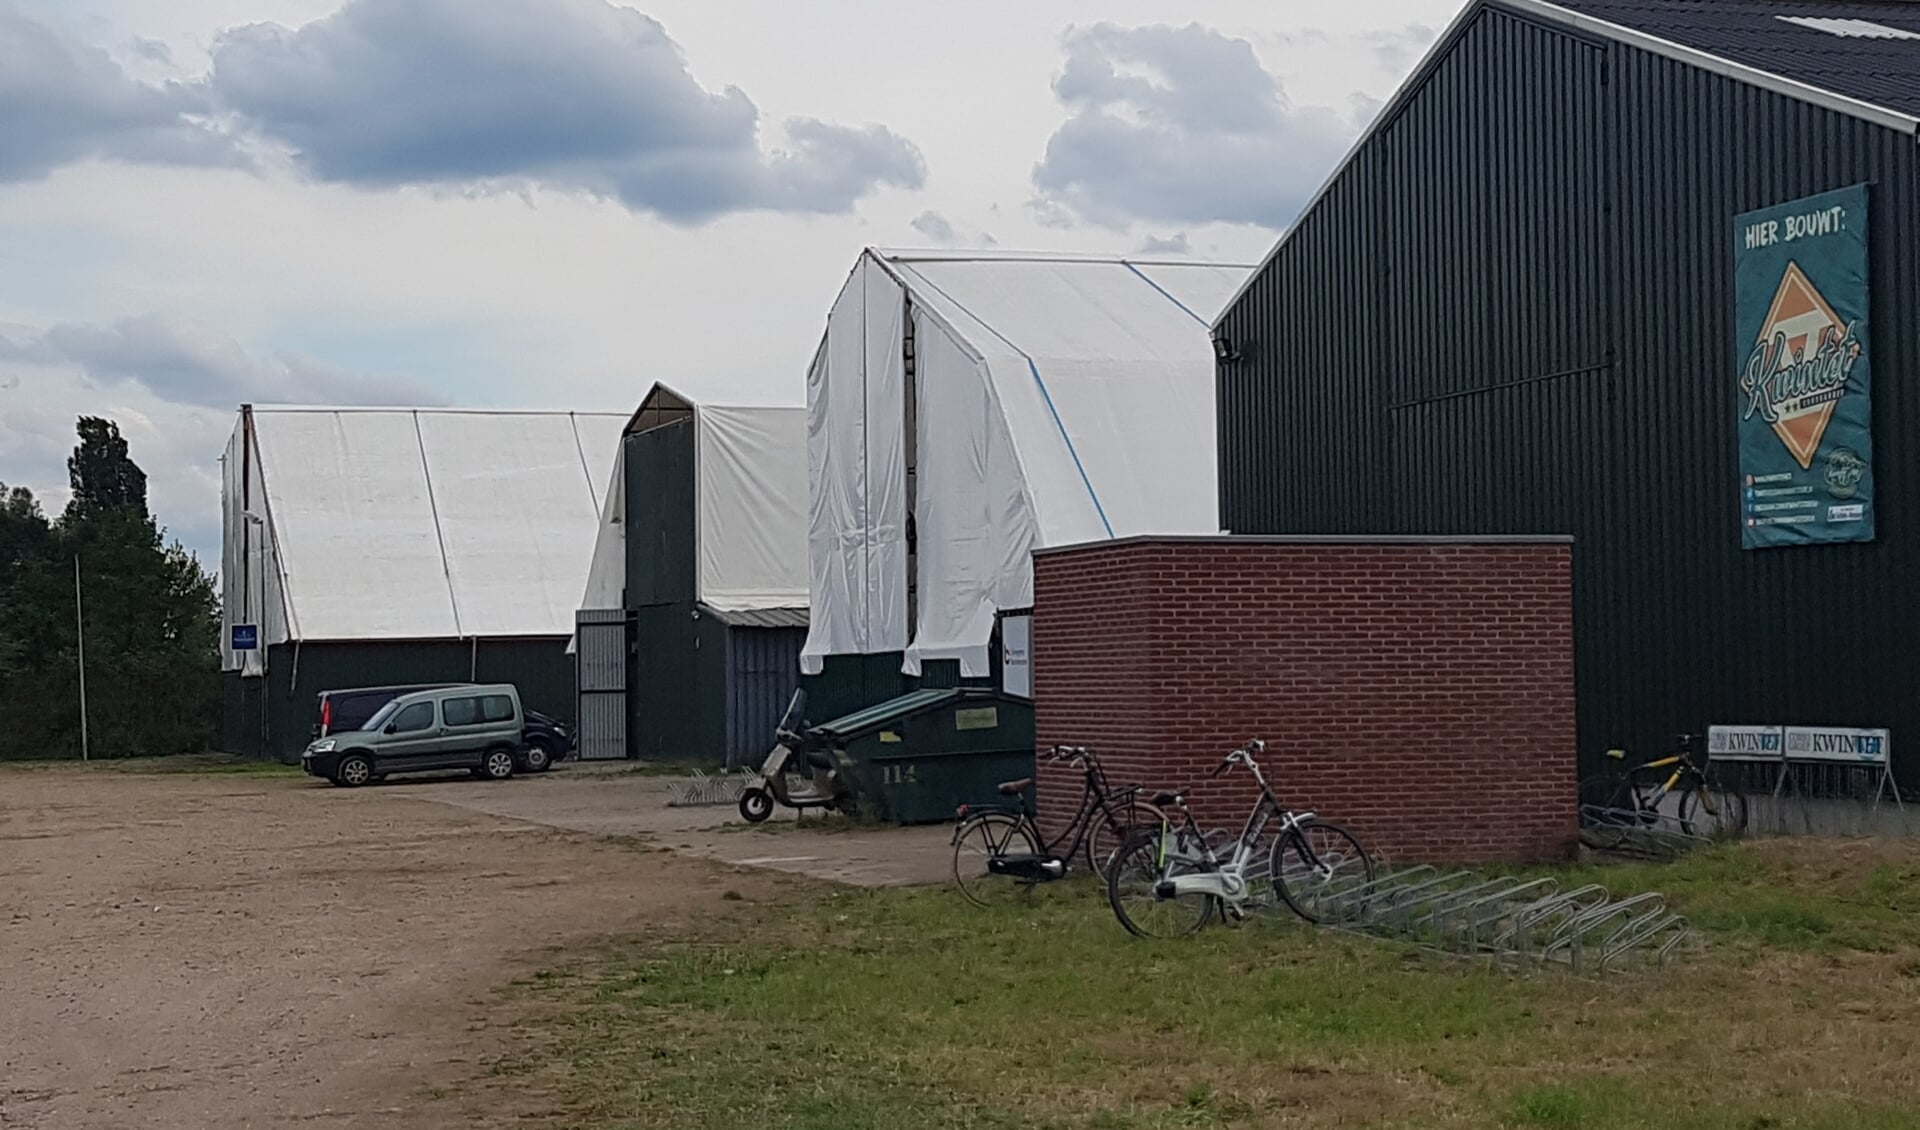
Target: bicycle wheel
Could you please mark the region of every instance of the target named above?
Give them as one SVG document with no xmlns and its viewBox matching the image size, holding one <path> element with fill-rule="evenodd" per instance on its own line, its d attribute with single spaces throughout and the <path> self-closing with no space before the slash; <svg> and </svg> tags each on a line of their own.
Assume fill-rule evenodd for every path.
<svg viewBox="0 0 1920 1130">
<path fill-rule="evenodd" d="M 1170 938 L 1188 935 L 1205 927 L 1214 915 L 1216 899 L 1211 895 L 1195 893 L 1167 895 L 1159 889 L 1162 880 L 1206 871 L 1205 861 L 1191 855 L 1199 846 L 1185 831 L 1155 829 L 1128 839 L 1114 856 L 1107 877 L 1109 903 L 1120 924 L 1136 937 Z"/>
<path fill-rule="evenodd" d="M 1107 877 L 1107 863 L 1135 832 L 1149 832 L 1164 826 L 1164 816 L 1158 808 L 1143 800 L 1135 800 L 1129 808 L 1117 808 L 1110 817 L 1096 814 L 1088 834 L 1085 852 L 1087 865 L 1103 882 Z"/>
<path fill-rule="evenodd" d="M 1746 797 L 1740 792 L 1712 782 L 1698 782 L 1689 786 L 1680 798 L 1679 815 L 1682 831 L 1688 835 L 1716 839 L 1737 837 L 1745 831 L 1747 820 Z"/>
<path fill-rule="evenodd" d="M 955 836 L 952 871 L 954 882 L 966 899 L 977 906 L 990 907 L 1031 890 L 1032 884 L 1006 876 L 992 874 L 987 870 L 988 859 L 1020 854 L 1039 855 L 1040 847 L 1030 826 L 1023 820 L 1006 813 L 988 812 L 969 817 L 960 827 Z"/>
<path fill-rule="evenodd" d="M 1274 889 L 1286 905 L 1309 924 L 1321 921 L 1324 900 L 1330 895 L 1371 881 L 1374 876 L 1374 862 L 1355 836 L 1337 825 L 1316 821 L 1291 828 L 1275 842 L 1269 866 Z"/>
</svg>

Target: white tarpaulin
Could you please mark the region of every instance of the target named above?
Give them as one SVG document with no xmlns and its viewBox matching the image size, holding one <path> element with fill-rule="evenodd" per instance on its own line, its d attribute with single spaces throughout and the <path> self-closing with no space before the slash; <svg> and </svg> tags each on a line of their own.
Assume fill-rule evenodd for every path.
<svg viewBox="0 0 1920 1130">
<path fill-rule="evenodd" d="M 807 599 L 806 526 L 806 410 L 801 408 L 739 408 L 696 405 L 697 444 L 699 601 L 718 611 L 805 607 Z"/>
<path fill-rule="evenodd" d="M 860 556 L 848 549 L 880 541 L 885 528 L 848 499 L 851 484 L 886 480 L 903 468 L 904 393 L 876 403 L 870 391 L 875 372 L 906 353 L 896 312 L 901 288 L 914 313 L 916 406 L 915 501 L 917 612 L 905 669 L 916 673 L 923 658 L 958 658 L 968 676 L 986 675 L 994 612 L 1031 603 L 1030 553 L 1034 548 L 1140 534 L 1217 534 L 1214 366 L 1208 323 L 1252 269 L 1248 265 L 1157 263 L 1011 254 L 896 253 L 868 250 L 836 303 L 809 380 L 811 497 L 812 622 L 806 657 L 900 650 L 904 632 L 873 630 L 878 623 L 848 575 Z M 868 560 L 867 592 L 905 586 L 905 559 Z"/>
<path fill-rule="evenodd" d="M 245 582 L 266 611 L 261 646 L 290 640 L 430 639 L 567 635 L 586 575 L 599 517 L 600 484 L 588 472 L 588 453 L 609 459 L 624 418 L 617 415 L 442 410 L 257 408 L 243 414 L 225 460 L 225 566 L 247 562 Z M 250 604 L 233 602 L 242 576 L 227 581 L 226 623 L 243 622 Z M 252 490 L 242 483 L 243 466 L 253 472 Z M 227 639 L 228 668 L 240 667 Z"/>
<path fill-rule="evenodd" d="M 690 412 L 695 422 L 697 542 L 696 600 L 720 612 L 799 608 L 807 605 L 807 411 L 797 407 L 733 407 L 696 404 L 657 384 L 627 427 L 630 433 L 658 408 L 674 415 L 676 423 Z M 626 455 L 623 443 L 615 445 L 586 586 L 578 595 L 581 610 L 622 609 L 626 584 Z"/>
<path fill-rule="evenodd" d="M 808 374 L 807 464 L 809 477 L 808 546 L 810 631 L 801 658 L 803 672 L 818 673 L 824 655 L 897 651 L 907 644 L 904 354 L 901 345 L 904 326 L 904 294 L 898 283 L 875 260 L 862 256 L 836 301 L 822 346 Z"/>
</svg>

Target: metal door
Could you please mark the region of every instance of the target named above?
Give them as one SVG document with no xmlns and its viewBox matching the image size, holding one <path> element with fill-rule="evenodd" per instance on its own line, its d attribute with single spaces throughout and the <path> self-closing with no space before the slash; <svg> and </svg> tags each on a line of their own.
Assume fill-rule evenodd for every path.
<svg viewBox="0 0 1920 1130">
<path fill-rule="evenodd" d="M 627 730 L 627 615 L 623 609 L 605 610 L 580 610 L 576 612 L 576 663 L 578 710 L 578 747 L 581 760 L 625 759 L 628 755 Z"/>
</svg>

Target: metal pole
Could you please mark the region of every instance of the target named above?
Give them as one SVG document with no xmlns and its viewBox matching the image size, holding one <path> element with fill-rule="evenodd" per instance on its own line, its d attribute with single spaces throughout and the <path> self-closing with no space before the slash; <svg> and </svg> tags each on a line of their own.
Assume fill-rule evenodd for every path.
<svg viewBox="0 0 1920 1130">
<path fill-rule="evenodd" d="M 80 718 L 83 762 L 90 760 L 85 680 L 84 637 L 84 625 L 82 599 L 80 558 L 76 553 L 75 565 L 76 626 L 77 630 Z"/>
</svg>

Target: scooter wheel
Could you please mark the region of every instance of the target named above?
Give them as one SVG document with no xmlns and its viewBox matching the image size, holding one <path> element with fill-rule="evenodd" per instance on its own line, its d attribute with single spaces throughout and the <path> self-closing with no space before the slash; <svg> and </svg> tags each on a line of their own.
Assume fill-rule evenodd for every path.
<svg viewBox="0 0 1920 1130">
<path fill-rule="evenodd" d="M 750 823 L 759 823 L 768 819 L 773 810 L 773 799 L 767 791 L 758 787 L 750 787 L 743 791 L 739 800 L 738 809 L 743 819 Z"/>
</svg>

